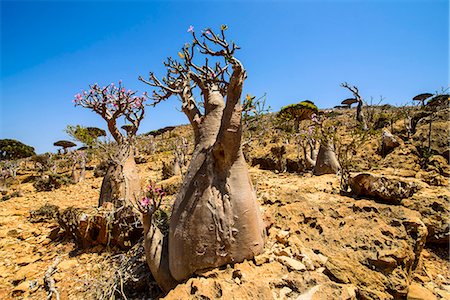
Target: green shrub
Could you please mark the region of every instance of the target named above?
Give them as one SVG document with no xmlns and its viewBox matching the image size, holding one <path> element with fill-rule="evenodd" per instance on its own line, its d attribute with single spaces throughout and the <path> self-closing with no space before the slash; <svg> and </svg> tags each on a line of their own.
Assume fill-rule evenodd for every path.
<svg viewBox="0 0 450 300">
<path fill-rule="evenodd" d="M 33 185 L 38 192 L 43 191 L 51 191 L 59 188 L 64 185 L 72 184 L 72 180 L 68 177 L 64 175 L 57 175 L 53 174 L 51 175 L 50 175 L 46 178 L 39 178 Z"/>
</svg>

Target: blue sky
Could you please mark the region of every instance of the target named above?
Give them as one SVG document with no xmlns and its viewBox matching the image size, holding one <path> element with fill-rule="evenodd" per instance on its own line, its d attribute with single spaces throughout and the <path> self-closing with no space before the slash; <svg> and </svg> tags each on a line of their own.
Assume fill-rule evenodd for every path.
<svg viewBox="0 0 450 300">
<path fill-rule="evenodd" d="M 276 111 L 284 105 L 310 99 L 320 107 L 332 107 L 351 95 L 338 85 L 345 81 L 358 86 L 365 99 L 385 97 L 384 103 L 403 104 L 420 92 L 434 92 L 449 85 L 449 3 L 443 0 L 413 1 L 379 1 L 375 0 L 347 1 L 320 0 L 314 1 L 8 1 L 1 0 L 1 75 L 0 98 L 0 138 L 14 138 L 34 147 L 37 152 L 57 151 L 52 142 L 69 137 L 63 132 L 67 125 L 95 126 L 106 129 L 106 124 L 99 116 L 89 110 L 73 106 L 72 97 L 91 83 L 108 84 L 122 79 L 125 86 L 133 90 L 152 92 L 151 88 L 137 80 L 138 75 L 146 76 L 150 70 L 159 75 L 163 74 L 162 61 L 169 55 L 175 57 L 181 46 L 190 41 L 190 36 L 186 31 L 191 23 L 197 31 L 208 26 L 218 29 L 222 23 L 229 26 L 228 37 L 243 48 L 236 55 L 243 63 L 249 74 L 243 92 L 258 96 L 267 93 L 268 104 Z M 176 98 L 149 109 L 138 133 L 144 133 L 164 126 L 188 123 L 186 117 L 179 111 L 180 103 Z"/>
</svg>

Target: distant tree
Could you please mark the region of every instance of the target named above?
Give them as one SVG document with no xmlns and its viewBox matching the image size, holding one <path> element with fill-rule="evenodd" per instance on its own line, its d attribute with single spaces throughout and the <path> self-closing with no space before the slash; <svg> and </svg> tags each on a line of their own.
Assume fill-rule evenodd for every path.
<svg viewBox="0 0 450 300">
<path fill-rule="evenodd" d="M 356 120 L 361 124 L 363 130 L 368 130 L 367 124 L 362 109 L 364 101 L 362 97 L 360 96 L 358 87 L 349 85 L 347 82 L 345 82 L 340 85 L 353 93 L 354 97 L 357 101 L 358 105 L 357 106 Z"/>
<path fill-rule="evenodd" d="M 294 120 L 295 131 L 297 132 L 299 131 L 300 123 L 301 121 L 311 119 L 312 114 L 318 113 L 318 108 L 313 102 L 309 100 L 305 100 L 296 104 L 292 104 L 282 107 L 277 116 L 281 119 L 287 121 Z"/>
<path fill-rule="evenodd" d="M 26 145 L 19 141 L 11 139 L 1 139 L 0 142 L 0 160 L 12 160 L 29 157 L 35 155 L 34 148 L 30 146 Z"/>
<path fill-rule="evenodd" d="M 412 98 L 414 99 L 411 100 L 416 101 L 420 101 L 422 108 L 425 104 L 425 101 L 429 98 L 433 96 L 433 94 L 429 93 L 421 93 L 423 94 L 419 94 Z"/>
<path fill-rule="evenodd" d="M 303 149 L 304 158 L 305 166 L 309 169 L 315 167 L 315 162 L 317 155 L 316 144 L 316 140 L 313 136 L 313 127 L 309 127 L 308 130 L 300 130 L 300 126 L 302 121 L 311 120 L 316 120 L 316 116 L 319 111 L 317 107 L 313 102 L 309 100 L 305 100 L 300 102 L 296 104 L 292 104 L 282 107 L 280 111 L 277 114 L 277 118 L 282 121 L 287 122 L 294 121 L 294 131 L 293 133 L 297 140 L 298 146 Z"/>
<path fill-rule="evenodd" d="M 107 86 L 101 87 L 97 84 L 91 85 L 88 91 L 83 91 L 75 96 L 74 101 L 75 105 L 91 109 L 98 114 L 106 121 L 108 129 L 118 145 L 118 152 L 110 156 L 110 166 L 103 180 L 99 200 L 99 207 L 105 202 L 112 202 L 116 208 L 124 206 L 130 206 L 132 201 L 140 195 L 140 181 L 136 166 L 134 159 L 134 138 L 145 113 L 144 103 L 147 98 L 145 93 L 141 96 L 137 96 L 135 91 L 127 90 L 123 86 L 120 80 L 118 85 L 111 84 Z M 130 124 L 126 134 L 122 133 L 117 124 L 118 118 L 123 118 Z"/>
<path fill-rule="evenodd" d="M 62 140 L 55 142 L 53 145 L 57 147 L 62 147 L 64 153 L 67 153 L 67 149 L 72 147 L 76 146 L 76 144 L 70 141 Z"/>
<path fill-rule="evenodd" d="M 80 142 L 89 147 L 95 145 L 97 142 L 99 137 L 106 136 L 106 131 L 102 129 L 95 127 L 85 127 L 78 125 L 72 126 L 74 125 L 68 125 L 65 130 L 65 132 L 75 140 Z"/>
</svg>

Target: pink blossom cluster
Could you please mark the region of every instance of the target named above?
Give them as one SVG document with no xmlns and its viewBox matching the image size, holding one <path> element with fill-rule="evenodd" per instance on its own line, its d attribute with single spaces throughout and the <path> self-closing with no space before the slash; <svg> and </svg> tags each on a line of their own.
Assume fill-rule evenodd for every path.
<svg viewBox="0 0 450 300">
<path fill-rule="evenodd" d="M 89 91 L 83 91 L 75 95 L 73 101 L 76 106 L 79 105 L 97 110 L 106 108 L 109 111 L 113 113 L 119 110 L 124 113 L 142 108 L 143 104 L 148 98 L 146 91 L 140 96 L 135 95 L 137 91 L 127 90 L 122 86 L 122 82 L 121 80 L 117 86 L 113 83 L 106 86 L 101 87 L 96 83 L 90 86 Z"/>
<path fill-rule="evenodd" d="M 302 135 L 308 136 L 311 137 L 314 135 L 315 131 L 315 127 L 313 126 L 309 126 L 307 130 L 301 130 L 298 132 Z"/>
<path fill-rule="evenodd" d="M 150 181 L 146 194 L 140 201 L 140 205 L 143 209 L 143 210 L 148 212 L 150 210 L 155 209 L 157 205 L 165 195 L 165 193 L 162 187 L 156 187 L 156 186 L 155 182 L 151 181 Z"/>
</svg>

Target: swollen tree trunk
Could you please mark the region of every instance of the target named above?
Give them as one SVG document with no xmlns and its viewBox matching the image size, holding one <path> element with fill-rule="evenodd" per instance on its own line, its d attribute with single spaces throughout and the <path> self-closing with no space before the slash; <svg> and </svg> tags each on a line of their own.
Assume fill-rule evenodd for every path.
<svg viewBox="0 0 450 300">
<path fill-rule="evenodd" d="M 180 191 L 175 201 L 170 221 L 169 242 L 169 264 L 171 275 L 178 281 L 184 280 L 194 273 L 202 270 L 249 259 L 262 252 L 264 244 L 264 228 L 256 200 L 256 195 L 251 183 L 241 147 L 242 128 L 241 119 L 241 107 L 238 99 L 227 97 L 227 104 L 225 108 L 223 96 L 217 91 L 212 90 L 207 97 L 206 108 L 207 113 L 200 124 L 194 128 L 197 143 L 186 175 Z"/>
<path fill-rule="evenodd" d="M 313 173 L 315 175 L 332 174 L 336 174 L 341 168 L 336 156 L 333 145 L 329 142 L 322 142 L 320 146 L 319 151 L 314 169 Z"/>
<path fill-rule="evenodd" d="M 79 160 L 80 161 L 75 161 L 72 166 L 72 170 L 71 174 L 72 180 L 75 184 L 76 183 L 83 181 L 85 178 L 85 174 L 86 158 L 84 155 L 80 155 Z M 79 165 L 79 170 L 77 169 L 77 165 Z"/>
<path fill-rule="evenodd" d="M 146 256 L 146 260 L 152 274 L 159 287 L 165 292 L 167 292 L 171 289 L 176 286 L 177 282 L 171 275 L 169 268 L 168 241 L 168 235 L 164 236 L 160 229 L 155 224 L 150 214 L 144 214 L 142 219 L 144 230 L 144 245 Z"/>
<path fill-rule="evenodd" d="M 201 35 L 207 40 L 200 43 L 193 32 L 194 42 L 189 46 L 185 46 L 179 54 L 184 61 L 180 63 L 170 58 L 165 63 L 168 73 L 161 82 L 150 72 L 150 81 L 141 80 L 161 89 L 153 94 L 156 101 L 161 101 L 176 95 L 182 99 L 182 110 L 188 118 L 193 128 L 195 144 L 193 154 L 181 187 L 173 205 L 168 234 L 168 259 L 170 275 L 178 282 L 185 280 L 193 274 L 231 263 L 235 263 L 252 258 L 263 251 L 265 234 L 262 220 L 242 150 L 242 107 L 240 101 L 246 73 L 241 62 L 234 57 L 234 51 L 240 48 L 232 42 L 228 43 L 225 39 L 226 28 L 222 27 L 221 34 L 217 35 L 209 29 Z M 208 59 L 203 67 L 193 64 L 193 56 L 198 48 L 203 55 L 224 58 L 225 67 L 219 62 L 214 67 L 208 66 Z M 193 92 L 194 88 L 200 88 L 203 97 L 204 113 L 198 109 Z M 162 272 L 162 268 L 157 268 L 149 262 L 152 272 Z M 209 47 L 207 42 L 211 42 L 222 50 L 214 50 Z M 162 256 L 166 252 L 162 241 Z M 160 274 L 153 274 L 155 278 L 162 278 Z M 233 70 L 232 75 L 228 71 L 230 65 Z M 150 245 L 155 241 L 146 241 Z M 150 238 L 147 233 L 146 240 Z"/>
<path fill-rule="evenodd" d="M 133 153 L 133 147 L 127 144 L 121 146 L 116 156 L 112 159 L 110 159 L 108 169 L 102 183 L 99 200 L 99 208 L 105 202 L 109 202 L 113 203 L 115 208 L 119 208 L 123 206 L 129 206 L 131 201 L 134 201 L 140 197 L 140 181 Z"/>
</svg>

